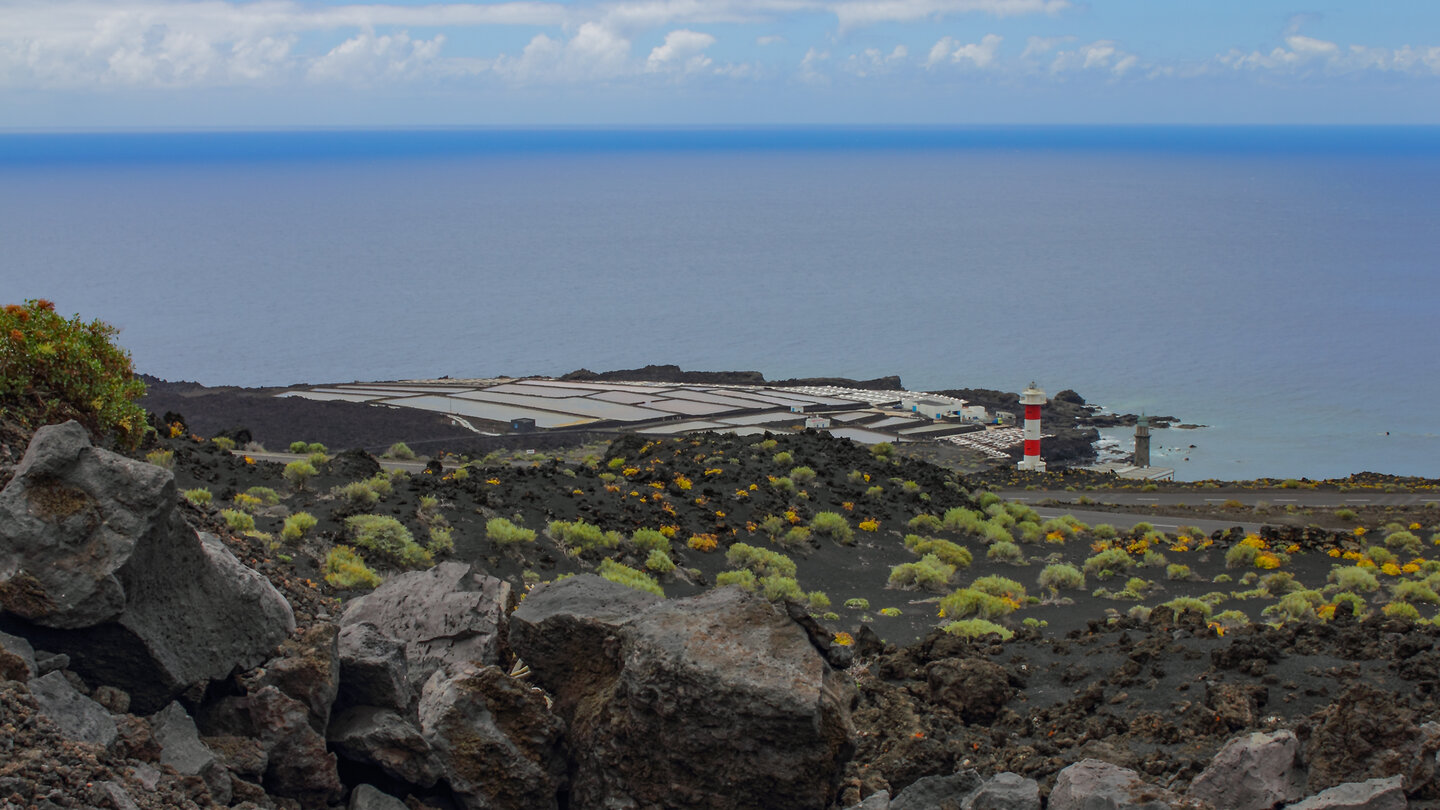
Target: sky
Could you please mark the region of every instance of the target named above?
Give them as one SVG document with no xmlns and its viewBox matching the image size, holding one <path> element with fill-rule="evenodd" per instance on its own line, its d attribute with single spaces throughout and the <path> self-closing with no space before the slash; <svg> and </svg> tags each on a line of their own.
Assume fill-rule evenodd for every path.
<svg viewBox="0 0 1440 810">
<path fill-rule="evenodd" d="M 516 2 L 363 2 L 327 0 L 0 0 L 0 130 L 339 126 L 879 124 L 1440 124 L 1440 3 L 1435 0 L 688 0 L 523 0 Z"/>
</svg>

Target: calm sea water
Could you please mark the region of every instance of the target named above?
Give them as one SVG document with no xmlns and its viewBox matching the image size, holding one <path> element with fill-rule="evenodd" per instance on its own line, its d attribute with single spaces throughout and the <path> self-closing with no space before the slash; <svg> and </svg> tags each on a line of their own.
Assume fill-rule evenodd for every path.
<svg viewBox="0 0 1440 810">
<path fill-rule="evenodd" d="M 1367 470 L 1440 477 L 1440 129 L 992 128 L 967 130 L 611 130 L 0 135 L 0 292 L 7 303 L 34 296 L 115 324 L 141 371 L 211 384 L 271 385 L 449 375 L 554 374 L 670 362 L 696 369 L 758 369 L 770 376 L 900 374 L 909 387 L 1072 388 L 1113 409 L 1175 415 L 1208 429 L 1157 433 L 1157 462 L 1177 466 L 1180 477 L 1337 476 Z"/>
</svg>

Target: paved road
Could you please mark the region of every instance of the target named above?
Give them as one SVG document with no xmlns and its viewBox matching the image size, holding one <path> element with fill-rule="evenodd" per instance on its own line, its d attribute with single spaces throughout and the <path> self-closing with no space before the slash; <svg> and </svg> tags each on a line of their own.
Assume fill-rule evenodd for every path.
<svg viewBox="0 0 1440 810">
<path fill-rule="evenodd" d="M 1057 490 L 1002 490 L 995 493 L 1003 498 L 1032 504 L 1047 500 L 1073 503 L 1083 496 L 1097 503 L 1133 506 L 1159 506 L 1181 504 L 1193 506 L 1222 503 L 1234 499 L 1250 507 L 1261 501 L 1274 506 L 1294 505 L 1298 507 L 1347 507 L 1381 505 L 1415 505 L 1440 501 L 1440 492 L 1418 493 L 1348 492 L 1274 489 L 1270 490 L 1194 490 L 1182 492 L 1145 492 L 1105 490 L 1076 492 Z"/>
<path fill-rule="evenodd" d="M 298 454 L 275 452 L 250 452 L 235 450 L 233 454 L 239 456 L 246 456 L 258 460 L 287 464 L 293 461 L 307 459 L 309 454 Z M 377 458 L 375 458 L 383 469 L 391 470 L 400 469 L 412 472 L 420 472 L 426 468 L 426 463 L 418 461 L 407 461 Z M 458 465 L 446 464 L 445 469 L 452 469 Z"/>
</svg>

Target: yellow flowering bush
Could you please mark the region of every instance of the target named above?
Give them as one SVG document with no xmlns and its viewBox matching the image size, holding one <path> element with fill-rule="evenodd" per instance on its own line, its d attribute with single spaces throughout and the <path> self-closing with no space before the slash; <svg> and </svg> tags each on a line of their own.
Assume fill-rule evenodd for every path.
<svg viewBox="0 0 1440 810">
<path fill-rule="evenodd" d="M 697 534 L 691 536 L 687 541 L 687 546 L 692 549 L 704 553 L 708 553 L 714 551 L 718 544 L 718 540 L 714 534 Z"/>
<path fill-rule="evenodd" d="M 873 518 L 868 518 L 858 523 L 858 528 L 863 531 L 870 532 L 874 532 L 878 530 L 879 526 L 879 521 Z"/>
</svg>

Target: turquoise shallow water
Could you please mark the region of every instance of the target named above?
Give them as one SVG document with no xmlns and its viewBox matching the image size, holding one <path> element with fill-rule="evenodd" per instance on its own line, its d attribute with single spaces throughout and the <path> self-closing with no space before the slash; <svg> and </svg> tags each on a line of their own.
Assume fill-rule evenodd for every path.
<svg viewBox="0 0 1440 810">
<path fill-rule="evenodd" d="M 437 376 L 548 374 L 669 362 L 700 369 L 762 369 L 768 376 L 900 374 L 910 387 L 1073 388 L 1111 408 L 1177 415 L 1207 430 L 1156 435 L 1182 477 L 1333 476 L 1364 470 L 1440 476 L 1440 342 L 1433 317 L 1439 303 L 1440 131 L 1429 129 L 988 129 L 980 130 L 468 131 L 0 136 L 0 290 L 7 300 L 49 296 L 64 310 L 117 323 L 140 369 L 165 378 L 252 385 Z"/>
</svg>

